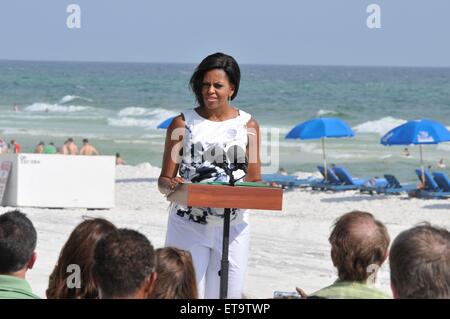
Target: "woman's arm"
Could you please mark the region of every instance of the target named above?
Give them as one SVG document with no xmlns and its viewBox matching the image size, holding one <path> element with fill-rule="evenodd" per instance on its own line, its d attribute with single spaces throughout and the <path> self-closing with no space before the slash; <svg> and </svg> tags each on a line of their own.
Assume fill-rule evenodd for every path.
<svg viewBox="0 0 450 319">
<path fill-rule="evenodd" d="M 257 182 L 261 181 L 261 172 L 260 149 L 260 136 L 259 125 L 257 121 L 252 117 L 247 124 L 248 138 L 247 152 L 248 162 L 248 171 L 246 176 L 244 180 L 251 182 Z"/>
<path fill-rule="evenodd" d="M 182 115 L 178 115 L 172 122 L 167 129 L 161 172 L 158 181 L 158 188 L 161 193 L 166 195 L 172 192 L 175 188 L 177 184 L 184 182 L 184 179 L 176 176 L 179 166 L 180 155 L 183 145 L 183 140 L 185 128 L 185 122 Z"/>
</svg>

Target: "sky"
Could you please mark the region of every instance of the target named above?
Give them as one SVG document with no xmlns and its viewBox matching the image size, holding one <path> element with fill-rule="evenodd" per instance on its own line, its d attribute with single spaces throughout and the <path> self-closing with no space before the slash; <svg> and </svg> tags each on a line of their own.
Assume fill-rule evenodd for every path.
<svg viewBox="0 0 450 319">
<path fill-rule="evenodd" d="M 450 0 L 231 0 L 224 1 L 196 0 L 1 0 L 0 5 L 0 59 L 17 60 L 134 62 L 160 62 L 197 63 L 208 54 L 220 51 L 233 55 L 241 64 L 340 65 L 395 66 L 415 66 L 450 67 Z M 69 4 L 77 4 L 80 9 L 80 28 L 68 28 L 67 20 L 71 13 L 66 11 Z M 377 4 L 380 9 L 380 28 L 369 28 L 366 21 L 373 12 L 367 13 L 367 6 Z"/>
</svg>

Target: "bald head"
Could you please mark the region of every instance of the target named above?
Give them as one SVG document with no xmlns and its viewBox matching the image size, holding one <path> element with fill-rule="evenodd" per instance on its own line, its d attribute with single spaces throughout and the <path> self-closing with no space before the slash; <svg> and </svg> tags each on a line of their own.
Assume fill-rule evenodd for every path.
<svg viewBox="0 0 450 319">
<path fill-rule="evenodd" d="M 338 218 L 334 225 L 329 241 L 332 247 L 332 257 L 334 265 L 337 267 L 340 280 L 365 282 L 371 273 L 369 266 L 374 265 L 381 266 L 386 259 L 390 238 L 386 228 L 382 223 L 374 218 L 372 214 L 366 212 L 356 211 L 352 211 Z"/>
</svg>

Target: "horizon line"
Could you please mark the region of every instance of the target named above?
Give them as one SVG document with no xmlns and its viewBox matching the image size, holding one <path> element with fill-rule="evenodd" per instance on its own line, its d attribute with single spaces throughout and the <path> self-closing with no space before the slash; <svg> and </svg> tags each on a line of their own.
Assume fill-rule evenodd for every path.
<svg viewBox="0 0 450 319">
<path fill-rule="evenodd" d="M 372 65 L 352 64 L 303 64 L 281 63 L 239 63 L 240 65 L 257 66 L 302 66 L 325 67 L 356 67 L 379 68 L 441 68 L 445 69 L 450 68 L 450 65 L 446 66 L 426 65 L 392 65 L 376 64 Z M 200 62 L 189 62 L 145 61 L 122 61 L 116 60 L 110 61 L 88 60 L 63 60 L 41 59 L 18 59 L 0 58 L 0 62 L 38 62 L 61 63 L 94 63 L 117 64 L 189 64 L 196 65 Z"/>
</svg>

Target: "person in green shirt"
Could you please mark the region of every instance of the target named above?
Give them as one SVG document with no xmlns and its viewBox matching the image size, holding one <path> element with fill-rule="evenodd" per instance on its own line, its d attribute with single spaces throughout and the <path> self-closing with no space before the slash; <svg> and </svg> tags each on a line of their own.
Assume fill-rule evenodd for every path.
<svg viewBox="0 0 450 319">
<path fill-rule="evenodd" d="M 0 299 L 40 299 L 33 293 L 29 284 L 26 280 L 26 274 L 28 270 L 32 268 L 36 260 L 36 255 L 35 251 L 37 239 L 37 233 L 31 221 L 24 214 L 17 210 L 0 215 Z"/>
<path fill-rule="evenodd" d="M 310 296 L 323 298 L 336 299 L 390 299 L 392 297 L 374 287 L 375 280 L 377 271 L 385 261 L 388 255 L 388 249 L 390 241 L 390 237 L 385 226 L 370 213 L 358 211 L 352 211 L 340 217 L 336 222 L 329 238 L 331 246 L 331 256 L 333 264 L 337 269 L 338 273 L 338 279 L 331 285 L 314 292 Z M 296 291 L 304 297 L 307 295 L 298 287 Z"/>
<path fill-rule="evenodd" d="M 44 145 L 43 152 L 45 154 L 55 154 L 57 153 L 57 149 L 54 144 L 55 143 L 51 142 L 47 145 Z"/>
</svg>

